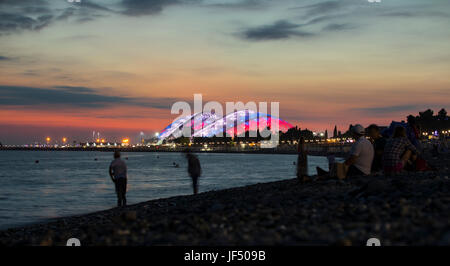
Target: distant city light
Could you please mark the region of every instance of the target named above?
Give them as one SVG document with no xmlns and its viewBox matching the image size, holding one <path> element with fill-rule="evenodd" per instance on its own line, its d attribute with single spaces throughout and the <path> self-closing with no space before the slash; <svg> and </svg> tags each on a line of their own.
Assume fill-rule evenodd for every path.
<svg viewBox="0 0 450 266">
<path fill-rule="evenodd" d="M 64 144 L 66 141 L 67 143 L 67 138 L 65 137 L 64 136 L 62 140 Z"/>
<path fill-rule="evenodd" d="M 50 136 L 49 138 L 48 136 L 46 139 L 47 142 L 50 142 L 51 140 Z"/>
<path fill-rule="evenodd" d="M 122 143 L 127 144 L 129 143 L 129 139 L 127 138 L 126 138 L 122 140 Z"/>
</svg>

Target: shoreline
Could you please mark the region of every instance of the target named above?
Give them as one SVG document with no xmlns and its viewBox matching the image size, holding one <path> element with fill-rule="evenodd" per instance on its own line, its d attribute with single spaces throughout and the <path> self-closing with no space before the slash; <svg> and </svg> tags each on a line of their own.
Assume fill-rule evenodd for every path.
<svg viewBox="0 0 450 266">
<path fill-rule="evenodd" d="M 80 148 L 76 147 L 66 148 L 36 148 L 14 147 L 1 147 L 0 151 L 59 151 L 63 152 L 68 151 L 91 152 L 91 151 L 104 152 L 113 152 L 118 149 L 122 152 L 134 152 L 141 153 L 139 152 L 166 153 L 180 153 L 184 152 L 184 149 L 162 149 L 160 150 L 144 148 L 106 148 Z M 227 153 L 236 154 L 288 154 L 297 155 L 298 153 L 296 149 L 269 149 L 247 150 L 203 150 L 192 148 L 190 152 L 199 153 L 220 153 L 229 154 Z M 344 157 L 348 152 L 334 152 L 325 150 L 323 151 L 308 151 L 308 154 L 312 156 L 326 156 L 332 154 L 338 157 Z"/>
<path fill-rule="evenodd" d="M 450 245 L 450 182 L 449 177 L 450 155 L 445 155 L 431 160 L 438 170 L 429 172 L 407 173 L 396 177 L 375 176 L 361 177 L 343 180 L 324 180 L 301 184 L 295 179 L 272 182 L 201 193 L 197 195 L 179 196 L 148 201 L 121 208 L 116 208 L 80 215 L 58 218 L 48 222 L 13 228 L 0 231 L 0 244 L 8 246 L 23 245 L 51 245 L 64 246 L 68 238 L 79 238 L 83 246 L 138 245 L 224 245 L 229 246 L 246 245 L 365 245 L 365 241 L 373 236 L 379 238 L 383 245 Z"/>
</svg>

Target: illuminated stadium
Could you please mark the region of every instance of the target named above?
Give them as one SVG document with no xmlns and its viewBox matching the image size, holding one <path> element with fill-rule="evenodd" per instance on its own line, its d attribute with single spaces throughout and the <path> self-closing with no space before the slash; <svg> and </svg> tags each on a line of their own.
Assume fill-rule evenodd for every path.
<svg viewBox="0 0 450 266">
<path fill-rule="evenodd" d="M 197 113 L 193 115 L 184 117 L 176 120 L 162 131 L 159 136 L 159 141 L 171 138 L 176 138 L 182 136 L 183 128 L 190 126 L 193 137 L 211 137 L 221 135 L 221 132 L 224 137 L 226 133 L 233 136 L 233 132 L 239 136 L 249 131 L 256 131 L 259 127 L 259 126 L 271 128 L 273 122 L 278 122 L 279 127 L 279 131 L 285 132 L 294 126 L 283 120 L 272 116 L 268 114 L 261 113 L 250 110 L 239 110 L 219 118 L 215 113 Z"/>
</svg>

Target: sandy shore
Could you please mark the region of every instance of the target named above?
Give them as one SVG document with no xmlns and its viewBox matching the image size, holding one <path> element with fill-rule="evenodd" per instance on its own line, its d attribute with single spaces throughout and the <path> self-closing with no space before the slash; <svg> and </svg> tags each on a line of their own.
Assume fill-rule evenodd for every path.
<svg viewBox="0 0 450 266">
<path fill-rule="evenodd" d="M 61 218 L 49 223 L 0 231 L 0 245 L 65 245 L 68 238 L 76 237 L 81 240 L 82 245 L 260 245 L 365 245 L 368 238 L 375 237 L 379 238 L 383 245 L 450 245 L 450 182 L 449 178 L 450 156 L 443 156 L 429 160 L 440 170 L 432 172 L 407 174 L 390 178 L 382 176 L 361 177 L 343 181 L 331 180 L 300 184 L 295 179 L 254 185 L 245 187 L 202 193 L 196 196 L 182 196 L 145 202 L 120 209 L 114 209 L 73 217 Z"/>
</svg>

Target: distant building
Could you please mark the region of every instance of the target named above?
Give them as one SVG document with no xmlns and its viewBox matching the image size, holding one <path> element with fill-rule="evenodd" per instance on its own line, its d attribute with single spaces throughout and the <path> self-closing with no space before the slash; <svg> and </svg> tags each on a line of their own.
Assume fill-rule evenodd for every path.
<svg viewBox="0 0 450 266">
<path fill-rule="evenodd" d="M 177 138 L 182 136 L 183 130 L 186 126 L 191 128 L 192 137 L 196 138 L 200 138 L 204 137 L 209 138 L 222 134 L 224 136 L 227 134 L 232 135 L 233 131 L 235 136 L 243 136 L 248 135 L 248 132 L 254 131 L 256 132 L 261 123 L 265 124 L 267 129 L 270 130 L 273 122 L 278 122 L 279 127 L 279 131 L 284 132 L 294 127 L 291 124 L 279 118 L 273 117 L 270 115 L 257 112 L 250 110 L 240 110 L 226 115 L 222 117 L 218 117 L 215 113 L 199 113 L 189 116 L 181 118 L 166 127 L 159 135 L 159 145 L 165 140 L 171 138 Z"/>
</svg>

